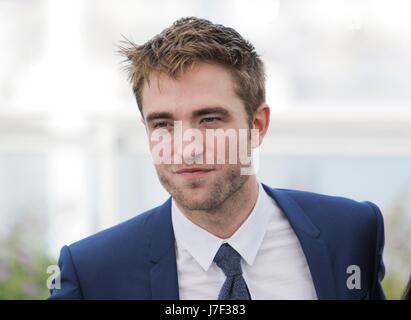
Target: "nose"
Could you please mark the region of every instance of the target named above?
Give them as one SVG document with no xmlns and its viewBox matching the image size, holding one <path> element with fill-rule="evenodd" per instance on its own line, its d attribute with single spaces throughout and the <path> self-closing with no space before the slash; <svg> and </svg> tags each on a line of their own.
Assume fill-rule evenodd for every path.
<svg viewBox="0 0 411 320">
<path fill-rule="evenodd" d="M 173 145 L 174 163 L 179 164 L 183 163 L 186 164 L 203 164 L 204 142 L 204 136 L 201 130 L 181 121 L 177 121 L 174 125 L 174 135 L 173 139 L 174 143 Z"/>
</svg>

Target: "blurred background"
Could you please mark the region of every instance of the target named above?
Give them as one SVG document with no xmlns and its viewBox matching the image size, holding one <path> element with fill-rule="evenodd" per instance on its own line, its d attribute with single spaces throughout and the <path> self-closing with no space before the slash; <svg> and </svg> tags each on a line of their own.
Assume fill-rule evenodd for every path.
<svg viewBox="0 0 411 320">
<path fill-rule="evenodd" d="M 233 27 L 254 44 L 265 62 L 267 70 L 267 101 L 272 109 L 271 128 L 260 152 L 258 178 L 273 187 L 293 188 L 349 197 L 360 201 L 369 200 L 377 204 L 383 212 L 386 230 L 385 262 L 387 271 L 383 285 L 389 299 L 399 299 L 411 272 L 411 21 L 411 2 L 406 0 L 312 0 L 224 0 L 139 1 L 135 0 L 0 0 L 0 299 L 42 299 L 48 296 L 46 267 L 56 263 L 61 246 L 70 243 L 125 220 L 166 200 L 168 196 L 157 180 L 139 113 L 116 50 L 122 36 L 141 44 L 181 17 L 194 15 Z"/>
</svg>

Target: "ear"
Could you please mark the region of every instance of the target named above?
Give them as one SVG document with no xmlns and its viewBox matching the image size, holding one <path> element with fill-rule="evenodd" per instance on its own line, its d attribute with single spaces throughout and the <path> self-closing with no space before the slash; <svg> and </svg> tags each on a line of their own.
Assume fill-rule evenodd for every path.
<svg viewBox="0 0 411 320">
<path fill-rule="evenodd" d="M 269 106 L 265 103 L 262 103 L 258 108 L 254 114 L 254 119 L 252 124 L 252 128 L 258 130 L 258 145 L 253 145 L 253 148 L 260 146 L 267 132 L 269 126 L 270 120 L 270 110 Z"/>
</svg>

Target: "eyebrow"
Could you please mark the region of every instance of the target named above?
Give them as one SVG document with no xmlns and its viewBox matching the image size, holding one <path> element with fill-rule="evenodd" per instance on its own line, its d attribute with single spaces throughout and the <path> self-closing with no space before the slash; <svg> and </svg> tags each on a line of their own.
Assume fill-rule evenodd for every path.
<svg viewBox="0 0 411 320">
<path fill-rule="evenodd" d="M 192 114 L 193 117 L 198 117 L 210 114 L 217 114 L 221 116 L 225 117 L 229 116 L 229 111 L 226 109 L 222 107 L 207 107 L 194 111 Z"/>
<path fill-rule="evenodd" d="M 154 112 L 147 115 L 146 120 L 147 122 L 151 122 L 151 121 L 159 119 L 172 119 L 174 118 L 172 114 L 168 112 Z"/>
<path fill-rule="evenodd" d="M 229 112 L 225 108 L 217 106 L 218 107 L 206 107 L 192 112 L 192 117 L 195 117 L 194 118 L 210 114 L 217 114 L 223 117 L 225 117 L 229 116 Z M 147 123 L 148 123 L 155 120 L 162 119 L 174 119 L 174 115 L 168 112 L 152 112 L 154 113 L 149 113 L 146 118 Z"/>
</svg>

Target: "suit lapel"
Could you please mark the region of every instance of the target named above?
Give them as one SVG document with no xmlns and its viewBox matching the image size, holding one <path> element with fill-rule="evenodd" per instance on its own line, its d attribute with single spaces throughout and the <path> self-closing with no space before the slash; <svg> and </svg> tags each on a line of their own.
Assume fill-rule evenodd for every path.
<svg viewBox="0 0 411 320">
<path fill-rule="evenodd" d="M 335 281 L 332 269 L 332 264 L 327 247 L 321 237 L 321 233 L 297 203 L 285 191 L 278 189 L 272 189 L 262 184 L 265 190 L 276 202 L 288 219 L 299 240 L 308 264 L 317 295 L 318 299 L 337 299 L 337 294 L 335 285 Z"/>
<path fill-rule="evenodd" d="M 171 198 L 169 198 L 163 205 L 155 209 L 155 210 L 148 220 L 147 226 L 149 250 L 149 259 L 152 264 L 150 271 L 150 280 L 152 295 L 152 299 L 157 300 L 175 300 L 179 299 L 179 294 L 177 274 L 176 258 L 175 254 L 174 237 L 171 218 Z"/>
</svg>

